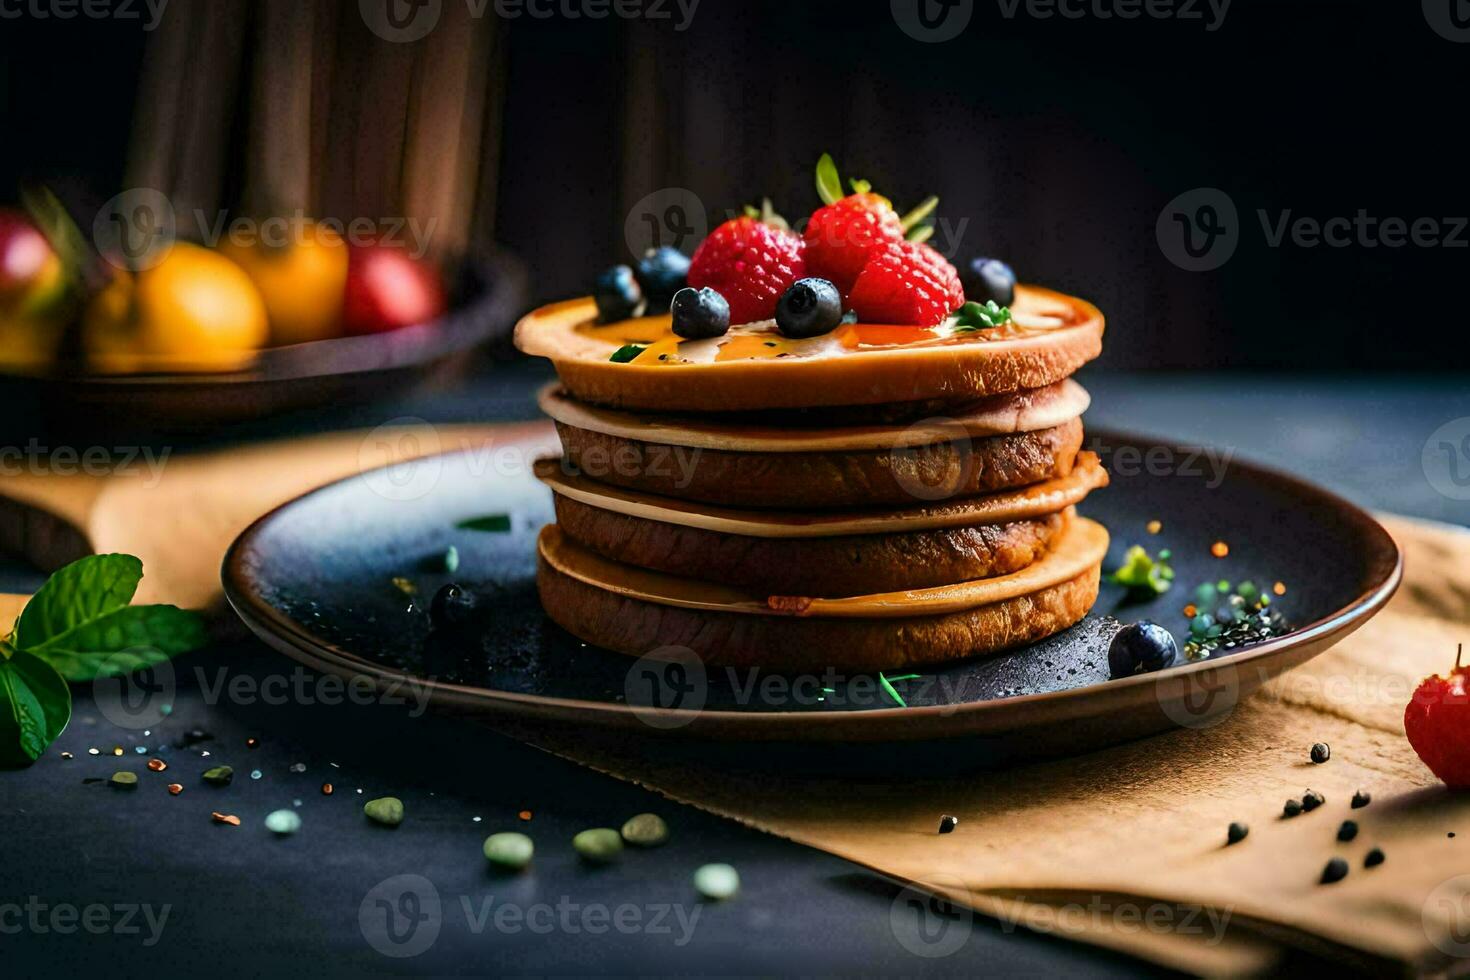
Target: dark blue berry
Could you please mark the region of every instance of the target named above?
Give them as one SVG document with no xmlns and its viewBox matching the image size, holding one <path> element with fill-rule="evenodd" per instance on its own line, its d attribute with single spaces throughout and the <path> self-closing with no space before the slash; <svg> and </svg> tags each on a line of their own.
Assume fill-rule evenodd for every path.
<svg viewBox="0 0 1470 980">
<path fill-rule="evenodd" d="M 1157 671 L 1172 664 L 1177 654 L 1177 646 L 1173 636 L 1168 630 L 1149 621 L 1141 621 L 1124 627 L 1112 639 L 1109 649 L 1109 663 L 1111 676 L 1115 678 L 1129 676 L 1140 671 Z"/>
<path fill-rule="evenodd" d="M 691 259 L 676 249 L 666 245 L 647 251 L 636 267 L 635 276 L 648 301 L 649 314 L 662 313 L 668 310 L 673 296 L 687 285 L 687 278 Z"/>
<path fill-rule="evenodd" d="M 644 307 L 644 296 L 632 269 L 626 265 L 616 265 L 599 274 L 594 284 L 593 296 L 601 322 L 612 322 L 640 315 Z"/>
<path fill-rule="evenodd" d="M 834 284 L 822 278 L 806 278 L 794 282 L 779 299 L 776 311 L 776 322 L 781 334 L 791 338 L 809 338 L 829 333 L 843 321 L 842 297 Z"/>
<path fill-rule="evenodd" d="M 1015 274 L 1009 265 L 997 259 L 982 257 L 972 260 L 961 276 L 966 299 L 982 303 L 992 300 L 1001 306 L 1010 306 L 1014 301 L 1016 282 Z"/>
<path fill-rule="evenodd" d="M 448 629 L 465 626 L 471 619 L 477 604 L 476 597 L 456 584 L 450 583 L 440 588 L 432 598 L 429 609 L 430 621 L 435 628 Z"/>
<path fill-rule="evenodd" d="M 730 310 L 728 302 L 721 294 L 709 287 L 698 289 L 686 287 L 676 292 L 672 300 L 672 329 L 675 334 L 686 339 L 699 339 L 719 336 L 727 333 L 730 323 Z"/>
</svg>

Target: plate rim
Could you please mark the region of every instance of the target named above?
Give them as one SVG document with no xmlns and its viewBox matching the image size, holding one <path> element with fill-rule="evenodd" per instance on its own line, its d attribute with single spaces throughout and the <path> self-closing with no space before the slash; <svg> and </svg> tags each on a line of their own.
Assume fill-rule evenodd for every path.
<svg viewBox="0 0 1470 980">
<path fill-rule="evenodd" d="M 1274 467 L 1235 458 L 1231 462 L 1253 477 L 1319 501 L 1349 520 L 1373 547 L 1368 567 L 1380 566 L 1384 572 L 1350 603 L 1284 636 L 1267 640 L 1224 658 L 1177 665 L 1164 672 L 1144 673 L 1075 688 L 962 703 L 825 712 L 660 708 L 506 691 L 441 681 L 387 668 L 315 635 L 249 589 L 243 555 L 281 514 L 311 498 L 388 467 L 367 469 L 302 493 L 257 517 L 231 542 L 221 565 L 221 581 L 227 602 L 252 633 L 272 648 L 317 669 L 370 676 L 381 687 L 385 682 L 427 688 L 431 701 L 478 710 L 496 709 L 528 719 L 635 728 L 643 732 L 685 735 L 732 733 L 780 738 L 853 724 L 855 720 L 891 721 L 902 717 L 913 723 L 904 739 L 1014 732 L 1028 726 L 983 724 L 1000 716 L 1033 709 L 1056 712 L 1048 722 L 1095 715 L 1086 708 L 1102 697 L 1130 698 L 1134 692 L 1167 679 L 1209 687 L 1204 678 L 1227 670 L 1240 671 L 1262 661 L 1290 660 L 1285 655 L 1306 648 L 1306 656 L 1275 671 L 1261 671 L 1261 682 L 1299 665 L 1367 622 L 1392 598 L 1403 578 L 1403 553 L 1390 534 L 1371 513 L 1333 491 Z M 1162 444 L 1175 451 L 1185 448 L 1176 439 L 1102 427 L 1089 432 L 1096 439 L 1136 444 Z M 526 423 L 510 423 L 525 431 L 508 445 L 543 443 L 546 436 L 524 430 Z M 463 448 L 424 457 L 442 459 L 474 452 Z M 956 725 L 951 733 L 934 729 L 935 721 Z"/>
</svg>

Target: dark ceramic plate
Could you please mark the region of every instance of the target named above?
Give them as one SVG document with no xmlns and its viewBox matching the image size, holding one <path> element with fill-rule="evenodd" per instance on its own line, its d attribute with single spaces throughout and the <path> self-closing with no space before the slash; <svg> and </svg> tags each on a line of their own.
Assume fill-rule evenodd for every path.
<svg viewBox="0 0 1470 980">
<path fill-rule="evenodd" d="M 455 263 L 451 269 L 451 309 L 437 321 L 374 335 L 334 338 L 263 350 L 246 370 L 217 373 L 156 373 L 132 375 L 90 375 L 62 367 L 52 375 L 32 377 L 0 374 L 0 390 L 45 406 L 48 415 L 66 424 L 75 421 L 90 428 L 118 413 L 130 423 L 174 431 L 209 431 L 221 424 L 322 405 L 382 397 L 388 392 L 423 382 L 473 348 L 507 335 L 527 301 L 524 266 L 509 256 L 493 256 L 487 259 Z"/>
<path fill-rule="evenodd" d="M 1156 601 L 1129 605 L 1121 587 L 1105 584 L 1094 612 L 1081 624 L 1042 643 L 953 666 L 893 685 L 908 707 L 899 707 L 873 676 L 797 676 L 640 661 L 585 645 L 549 621 L 540 608 L 534 581 L 536 531 L 552 517 L 550 495 L 530 474 L 530 459 L 555 443 L 549 428 L 543 437 L 490 451 L 432 457 L 395 472 L 373 471 L 315 491 L 257 520 L 233 545 L 223 567 L 225 593 L 241 617 L 267 643 L 314 668 L 389 684 L 431 679 L 432 705 L 496 718 L 679 735 L 705 745 L 756 740 L 828 751 L 840 743 L 862 743 L 869 762 L 884 745 L 897 752 L 919 739 L 963 744 L 970 760 L 1075 752 L 1181 725 L 1200 727 L 1214 723 L 1261 683 L 1314 657 L 1367 620 L 1389 599 L 1400 578 L 1400 557 L 1390 537 L 1369 515 L 1339 498 L 1287 476 L 1231 460 L 1220 474 L 1210 464 L 1222 457 L 1130 436 L 1090 435 L 1113 474 L 1113 485 L 1089 498 L 1083 511 L 1108 526 L 1114 539 L 1106 568 L 1115 568 L 1129 544 L 1172 549 L 1177 585 Z M 1275 604 L 1293 625 L 1289 634 L 1147 675 L 1109 680 L 1106 647 L 1120 620 L 1154 619 L 1184 639 L 1188 625 L 1181 611 L 1198 583 L 1222 579 L 1287 586 Z M 483 597 L 471 640 L 431 634 L 424 607 L 435 590 L 452 579 Z M 467 517 L 508 514 L 509 530 L 497 533 L 456 528 Z M 446 574 L 441 558 L 451 544 L 459 550 L 459 571 Z M 415 583 L 414 598 L 393 583 L 396 576 Z M 1216 540 L 1228 542 L 1228 557 L 1211 555 Z"/>
</svg>

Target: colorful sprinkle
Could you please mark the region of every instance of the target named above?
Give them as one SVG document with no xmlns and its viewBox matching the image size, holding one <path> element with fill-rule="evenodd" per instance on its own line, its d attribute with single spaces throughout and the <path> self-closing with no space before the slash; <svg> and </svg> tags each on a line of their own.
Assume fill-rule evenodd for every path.
<svg viewBox="0 0 1470 980">
<path fill-rule="evenodd" d="M 173 783 L 167 787 L 169 793 L 176 796 L 183 792 L 184 787 L 181 784 Z"/>
<path fill-rule="evenodd" d="M 240 825 L 240 820 L 238 816 L 230 814 L 225 814 L 217 811 L 211 813 L 212 820 L 217 823 L 238 826 Z"/>
<path fill-rule="evenodd" d="M 1162 529 L 1162 522 L 1158 520 L 1151 520 L 1146 524 L 1146 529 L 1149 534 L 1158 534 Z"/>
<path fill-rule="evenodd" d="M 246 739 L 246 747 L 252 749 L 257 748 L 259 744 L 259 739 L 252 737 Z"/>
<path fill-rule="evenodd" d="M 100 750 L 94 747 L 87 750 L 90 755 L 96 756 L 100 755 Z"/>
<path fill-rule="evenodd" d="M 160 772 L 164 771 L 168 768 L 167 763 L 160 759 L 156 758 L 150 758 L 147 763 L 147 768 L 152 771 L 156 772 Z"/>
<path fill-rule="evenodd" d="M 64 751 L 61 754 L 61 758 L 65 760 L 69 760 L 73 758 L 72 753 Z"/>
<path fill-rule="evenodd" d="M 294 773 L 302 773 L 306 771 L 306 767 L 304 763 L 297 762 L 290 766 L 290 771 Z"/>
<path fill-rule="evenodd" d="M 1220 540 L 1211 545 L 1210 551 L 1213 556 L 1217 558 L 1224 558 L 1228 556 L 1230 550 L 1228 544 L 1222 540 Z"/>
<path fill-rule="evenodd" d="M 1275 595 L 1280 596 L 1284 595 L 1287 591 L 1286 586 L 1283 582 L 1278 581 L 1273 584 L 1272 590 Z"/>
<path fill-rule="evenodd" d="M 521 821 L 530 821 L 533 817 L 532 811 L 528 810 L 523 810 L 519 812 L 518 816 Z"/>
<path fill-rule="evenodd" d="M 256 769 L 251 771 L 250 776 L 251 780 L 258 780 L 262 778 L 263 774 L 261 770 Z"/>
<path fill-rule="evenodd" d="M 279 809 L 267 815 L 264 821 L 266 828 L 275 834 L 283 836 L 296 833 L 302 825 L 302 821 L 299 815 L 292 810 L 286 809 Z"/>
<path fill-rule="evenodd" d="M 109 781 L 112 786 L 123 789 L 135 789 L 138 783 L 138 778 L 135 773 L 124 771 L 118 771 L 111 776 Z"/>
<path fill-rule="evenodd" d="M 331 783 L 324 783 L 321 788 L 321 794 L 329 796 L 333 794 L 334 788 Z"/>
</svg>

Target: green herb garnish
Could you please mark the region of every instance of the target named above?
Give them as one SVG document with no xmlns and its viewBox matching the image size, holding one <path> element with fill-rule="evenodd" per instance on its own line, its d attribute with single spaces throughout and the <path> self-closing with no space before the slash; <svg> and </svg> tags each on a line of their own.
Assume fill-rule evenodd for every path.
<svg viewBox="0 0 1470 980">
<path fill-rule="evenodd" d="M 143 574 L 141 560 L 129 555 L 110 554 L 85 557 L 56 571 L 28 602 L 9 636 L 0 642 L 0 765 L 30 765 L 61 733 L 69 722 L 72 704 L 66 681 L 81 682 L 132 672 L 201 646 L 206 636 L 199 616 L 170 605 L 130 605 Z"/>
<path fill-rule="evenodd" d="M 510 531 L 512 527 L 511 518 L 506 514 L 495 514 L 466 519 L 455 524 L 458 529 L 493 533 L 505 533 Z"/>
<path fill-rule="evenodd" d="M 845 196 L 842 189 L 842 183 L 835 162 L 830 154 L 825 153 L 819 158 L 815 172 L 815 186 L 818 194 L 823 203 L 830 205 L 841 199 Z"/>
<path fill-rule="evenodd" d="M 1222 581 L 1216 583 L 1204 582 L 1194 590 L 1195 614 L 1190 620 L 1189 637 L 1183 648 L 1184 658 L 1193 661 L 1204 659 L 1217 649 L 1231 649 L 1285 634 L 1291 629 L 1283 615 L 1271 606 L 1270 596 L 1264 594 L 1250 581 L 1241 582 L 1234 592 L 1230 592 L 1230 582 Z"/>
<path fill-rule="evenodd" d="M 906 708 L 907 706 L 906 702 L 883 672 L 879 672 L 877 675 L 882 688 L 894 701 L 898 706 Z M 917 675 L 908 675 L 911 677 Z M 905 678 L 897 678 L 901 680 Z"/>
<path fill-rule="evenodd" d="M 1002 326 L 1013 319 L 1009 307 L 1001 307 L 992 299 L 983 304 L 973 301 L 967 302 L 953 314 L 956 318 L 955 332 L 961 333 Z"/>
<path fill-rule="evenodd" d="M 614 363 L 627 363 L 631 361 L 635 358 L 645 349 L 646 345 L 631 344 L 626 344 L 619 348 L 610 356 L 609 360 Z"/>
<path fill-rule="evenodd" d="M 1126 552 L 1123 565 L 1109 576 L 1114 583 L 1128 587 L 1130 597 L 1148 599 L 1167 592 L 1174 578 L 1174 571 L 1168 563 L 1166 552 L 1160 552 L 1156 560 L 1141 546 L 1135 545 Z"/>
</svg>

